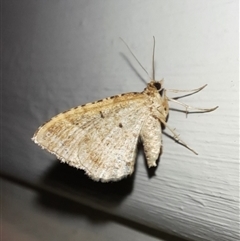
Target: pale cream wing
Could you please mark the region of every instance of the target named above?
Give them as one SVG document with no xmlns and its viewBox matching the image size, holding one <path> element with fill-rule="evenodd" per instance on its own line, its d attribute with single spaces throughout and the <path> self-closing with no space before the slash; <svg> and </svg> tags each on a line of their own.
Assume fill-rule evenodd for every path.
<svg viewBox="0 0 240 241">
<path fill-rule="evenodd" d="M 146 95 L 139 93 L 130 93 L 108 98 L 71 109 L 54 117 L 48 122 L 38 129 L 33 138 L 34 142 L 38 144 L 43 148 L 56 155 L 62 161 L 67 163 L 72 166 L 85 170 L 88 175 L 93 179 L 103 181 L 118 180 L 133 173 L 139 136 L 143 122 L 148 116 L 149 111 L 146 102 Z"/>
</svg>

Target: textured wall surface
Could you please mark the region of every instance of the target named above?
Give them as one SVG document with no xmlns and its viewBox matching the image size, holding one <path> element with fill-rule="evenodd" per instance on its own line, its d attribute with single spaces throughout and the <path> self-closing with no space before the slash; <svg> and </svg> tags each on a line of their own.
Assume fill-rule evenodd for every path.
<svg viewBox="0 0 240 241">
<path fill-rule="evenodd" d="M 238 53 L 239 47 L 238 24 L 238 1 L 219 0 L 145 1 L 119 1 L 115 0 L 95 1 L 91 0 L 83 1 L 35 1 L 25 0 L 19 1 L 9 0 L 2 3 L 2 72 L 3 85 L 2 123 L 3 151 L 1 173 L 5 177 L 41 190 L 45 190 L 94 209 L 138 224 L 156 231 L 154 236 L 168 241 L 175 236 L 190 240 L 232 240 L 239 240 L 239 91 L 239 70 Z M 124 92 L 141 91 L 146 87 L 144 81 L 150 81 L 118 37 L 124 38 L 143 66 L 151 73 L 152 36 L 156 37 L 156 79 L 165 78 L 165 88 L 178 89 L 190 89 L 209 84 L 205 90 L 180 100 L 197 107 L 212 107 L 219 105 L 217 111 L 202 114 L 198 113 L 186 115 L 176 110 L 182 107 L 172 103 L 168 124 L 176 129 L 182 139 L 198 152 L 198 156 L 173 141 L 167 134 L 163 134 L 163 151 L 157 169 L 149 171 L 146 166 L 142 151 L 140 147 L 134 175 L 120 182 L 104 184 L 91 181 L 83 172 L 62 164 L 53 156 L 42 150 L 30 140 L 39 125 L 60 112 L 75 106 Z M 124 230 L 116 225 L 116 236 Z M 5 201 L 4 212 L 12 205 Z M 33 194 L 26 194 L 26 200 L 31 199 Z M 146 240 L 147 232 L 138 239 Z M 106 226 L 101 227 L 108 233 L 110 228 Z M 172 235 L 168 237 L 163 236 L 163 232 Z M 93 221 L 92 228 L 96 231 L 96 225 Z M 110 217 L 107 224 L 113 223 Z M 10 185 L 6 188 L 18 188 Z M 63 211 L 58 207 L 59 215 Z M 65 217 L 61 216 L 62 223 Z"/>
</svg>

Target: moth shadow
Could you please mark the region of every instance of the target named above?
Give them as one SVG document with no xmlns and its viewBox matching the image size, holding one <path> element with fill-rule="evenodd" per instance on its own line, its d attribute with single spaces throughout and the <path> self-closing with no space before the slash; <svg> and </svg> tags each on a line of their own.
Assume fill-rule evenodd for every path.
<svg viewBox="0 0 240 241">
<path fill-rule="evenodd" d="M 52 193 L 46 192 L 41 190 L 39 193 L 40 194 L 35 200 L 36 205 L 41 207 L 41 209 L 45 210 L 50 212 L 57 213 L 60 218 L 66 216 L 69 218 L 76 219 L 80 218 L 80 220 L 85 220 L 85 219 L 94 224 L 96 224 L 100 223 L 107 222 L 112 219 L 112 215 L 98 209 L 79 202 L 79 201 L 72 197 L 59 195 L 56 195 Z"/>
<path fill-rule="evenodd" d="M 48 211 L 53 214 L 58 216 L 59 220 L 64 222 L 65 217 L 67 220 L 71 219 L 80 224 L 79 228 L 84 228 L 85 222 L 89 222 L 93 224 L 92 228 L 97 228 L 104 223 L 114 222 L 130 228 L 139 232 L 147 234 L 152 237 L 157 237 L 155 238 L 167 241 L 185 241 L 184 240 L 174 236 L 155 229 L 130 219 L 121 216 L 115 213 L 114 209 L 115 208 L 111 209 L 111 205 L 106 206 L 101 209 L 93 206 L 92 203 L 98 203 L 98 205 L 102 205 L 102 194 L 97 199 L 92 196 L 94 198 L 89 197 L 88 205 L 80 203 L 77 197 L 71 197 L 71 195 L 56 195 L 50 191 L 39 190 L 39 196 L 34 201 L 36 206 L 41 206 L 41 210 Z M 53 166 L 49 174 L 53 174 L 57 176 L 56 177 L 44 180 L 48 184 L 52 187 L 56 187 L 57 190 L 62 190 L 63 186 L 59 186 L 59 178 L 64 179 L 60 174 L 66 175 L 67 176 L 73 174 L 75 175 L 77 170 L 73 169 L 73 172 L 66 169 L 71 169 L 71 167 L 64 168 L 60 166 L 68 166 L 60 163 Z M 125 185 L 128 184 L 130 181 L 126 179 L 122 180 Z M 114 200 L 110 199 L 104 204 L 109 204 Z M 106 191 L 106 193 L 115 193 L 115 191 Z M 108 185 L 107 183 L 103 183 L 103 185 Z M 81 178 L 80 178 L 80 180 L 86 180 Z M 84 224 L 80 225 L 82 221 Z M 71 182 L 67 183 L 71 185 Z M 74 180 L 79 180 L 78 178 Z M 125 192 L 122 190 L 123 194 Z M 75 193 L 72 195 L 76 195 Z"/>
<path fill-rule="evenodd" d="M 146 80 L 141 76 L 137 70 L 132 64 L 128 58 L 124 53 L 120 53 L 120 55 L 127 63 L 133 71 L 141 81 L 145 84 L 147 84 Z"/>
<path fill-rule="evenodd" d="M 98 209 L 104 209 L 118 206 L 133 190 L 133 185 L 135 176 L 135 172 L 130 176 L 117 182 L 102 183 L 91 180 L 84 172 L 84 171 L 71 167 L 66 164 L 61 163 L 57 160 L 55 164 L 51 167 L 45 175 L 42 180 L 42 185 L 47 188 L 49 191 L 67 199 Z M 51 202 L 45 194 L 41 193 L 39 197 L 39 202 L 45 206 L 51 206 Z M 69 210 L 69 206 L 61 206 L 61 212 L 71 212 L 71 207 Z"/>
<path fill-rule="evenodd" d="M 155 167 L 148 168 L 146 160 L 145 161 L 145 165 L 147 170 L 148 178 L 150 179 L 154 177 L 155 175 L 156 177 L 156 172 L 158 168 L 161 156 L 161 153 L 160 155 L 156 161 L 157 166 Z"/>
</svg>

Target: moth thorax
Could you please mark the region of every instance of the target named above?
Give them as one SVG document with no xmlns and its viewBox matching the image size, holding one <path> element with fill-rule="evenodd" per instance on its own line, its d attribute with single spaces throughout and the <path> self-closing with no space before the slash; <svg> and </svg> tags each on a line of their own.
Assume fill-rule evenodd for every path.
<svg viewBox="0 0 240 241">
<path fill-rule="evenodd" d="M 164 113 L 165 119 L 167 117 L 169 112 L 169 108 L 168 99 L 166 95 L 166 92 L 164 91 L 162 99 L 162 103 L 164 111 Z"/>
</svg>

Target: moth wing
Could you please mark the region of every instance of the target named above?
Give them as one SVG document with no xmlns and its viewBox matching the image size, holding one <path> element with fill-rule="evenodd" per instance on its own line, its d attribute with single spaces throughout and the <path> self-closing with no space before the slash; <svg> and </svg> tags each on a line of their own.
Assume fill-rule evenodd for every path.
<svg viewBox="0 0 240 241">
<path fill-rule="evenodd" d="M 123 95 L 112 97 L 99 101 L 70 109 L 69 111 L 61 113 L 53 118 L 37 130 L 33 137 L 33 141 L 51 153 L 56 155 L 61 161 L 77 168 L 82 169 L 93 179 L 97 181 L 99 180 L 106 182 L 111 180 L 116 181 L 133 173 L 137 149 L 137 144 L 142 125 L 147 116 L 147 108 L 145 104 L 146 98 L 144 94 L 140 93 L 130 93 Z"/>
</svg>

